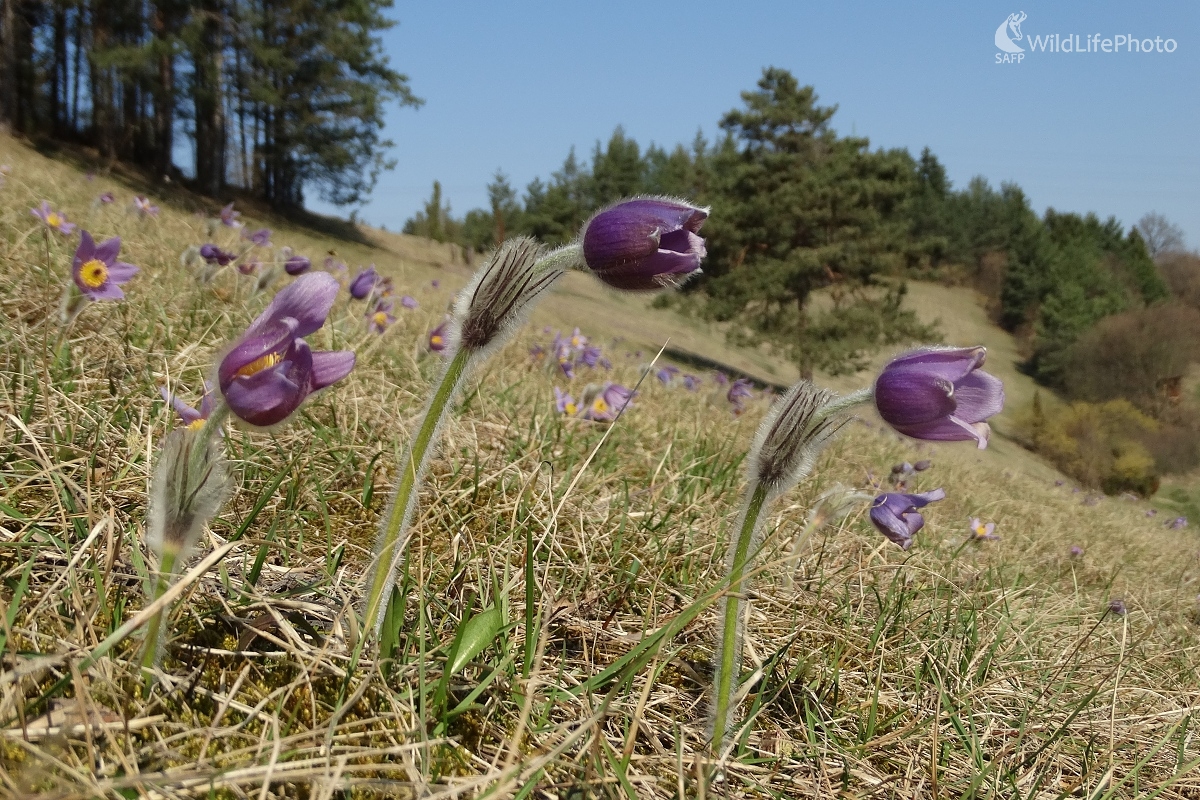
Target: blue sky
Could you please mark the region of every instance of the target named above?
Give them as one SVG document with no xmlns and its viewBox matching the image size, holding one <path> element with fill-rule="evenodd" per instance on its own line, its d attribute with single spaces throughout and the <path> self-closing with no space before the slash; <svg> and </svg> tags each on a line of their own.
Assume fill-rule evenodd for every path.
<svg viewBox="0 0 1200 800">
<path fill-rule="evenodd" d="M 642 144 L 690 142 L 698 129 L 714 139 L 721 114 L 740 105 L 740 91 L 752 88 L 766 65 L 784 67 L 817 90 L 822 105 L 838 105 L 834 128 L 870 138 L 873 147 L 933 148 L 958 187 L 975 175 L 1020 184 L 1039 213 L 1046 208 L 1113 215 L 1130 226 L 1146 211 L 1157 210 L 1184 228 L 1190 248 L 1200 245 L 1200 3 L 925 3 L 913 8 L 887 3 L 743 3 L 413 2 L 401 0 L 388 12 L 399 24 L 383 35 L 392 66 L 407 74 L 424 107 L 389 111 L 386 135 L 395 142 L 396 169 L 383 175 L 361 217 L 397 230 L 428 196 L 433 180 L 440 180 L 456 216 L 485 203 L 485 185 L 498 167 L 519 187 L 558 168 L 572 144 L 584 157 L 619 124 Z M 1175 39 L 1174 53 L 1028 53 L 1030 36 L 1065 35 Z M 996 64 L 995 31 L 1011 12 L 1024 11 L 1022 63 Z"/>
</svg>

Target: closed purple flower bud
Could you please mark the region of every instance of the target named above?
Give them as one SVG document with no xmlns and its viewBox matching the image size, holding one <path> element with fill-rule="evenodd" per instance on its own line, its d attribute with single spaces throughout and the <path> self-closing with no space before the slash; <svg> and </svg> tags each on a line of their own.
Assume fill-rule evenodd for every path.
<svg viewBox="0 0 1200 800">
<path fill-rule="evenodd" d="M 1115 616 L 1122 616 L 1126 615 L 1127 611 L 1126 605 L 1122 599 L 1112 599 L 1108 606 L 1108 612 Z"/>
<path fill-rule="evenodd" d="M 886 493 L 876 497 L 870 512 L 870 518 L 875 527 L 891 541 L 906 551 L 912 545 L 912 538 L 924 525 L 924 517 L 917 511 L 930 503 L 946 498 L 945 492 L 940 488 L 929 492 L 918 494 Z"/>
<path fill-rule="evenodd" d="M 287 259 L 284 265 L 285 272 L 291 275 L 298 275 L 307 272 L 312 266 L 310 259 L 301 255 L 294 255 Z"/>
<path fill-rule="evenodd" d="M 417 309 L 419 305 L 418 301 L 414 298 L 408 295 L 403 295 L 400 300 L 400 304 L 405 308 L 410 310 Z"/>
<path fill-rule="evenodd" d="M 89 232 L 83 230 L 80 243 L 74 255 L 72 266 L 72 276 L 76 285 L 86 297 L 94 301 L 124 299 L 124 293 L 118 286 L 127 282 L 139 271 L 138 267 L 116 260 L 121 242 L 120 237 L 113 237 L 99 244 L 95 243 Z"/>
<path fill-rule="evenodd" d="M 928 470 L 932 465 L 932 461 L 927 459 L 925 460 L 920 460 L 912 465 L 913 470 L 917 472 L 922 472 Z"/>
<path fill-rule="evenodd" d="M 100 204 L 106 205 L 115 202 L 115 195 L 110 191 L 101 194 L 97 199 Z"/>
<path fill-rule="evenodd" d="M 248 234 L 243 233 L 244 237 L 248 239 L 255 245 L 264 247 L 269 245 L 272 232 L 271 229 L 263 228 Z"/>
<path fill-rule="evenodd" d="M 595 346 L 587 345 L 582 348 L 577 362 L 591 368 L 596 367 L 600 360 L 602 352 L 600 348 Z"/>
<path fill-rule="evenodd" d="M 379 280 L 379 276 L 373 266 L 360 272 L 351 280 L 349 287 L 350 294 L 355 299 L 365 299 L 371 292 Z"/>
<path fill-rule="evenodd" d="M 885 366 L 876 380 L 874 390 L 876 406 L 881 417 L 898 432 L 918 439 L 937 440 L 976 440 L 981 449 L 986 447 L 990 430 L 985 420 L 1001 411 L 1004 403 L 1004 390 L 1000 380 L 980 369 L 987 351 L 982 347 L 966 348 L 924 348 L 896 357 Z"/>
<path fill-rule="evenodd" d="M 714 381 L 720 386 L 724 386 L 729 384 L 729 379 L 727 375 L 720 371 L 716 371 L 713 376 Z"/>
<path fill-rule="evenodd" d="M 655 376 L 663 385 L 669 385 L 672 381 L 675 375 L 679 373 L 679 369 L 673 366 L 669 365 L 656 371 Z"/>
<path fill-rule="evenodd" d="M 309 394 L 344 378 L 355 364 L 355 354 L 349 351 L 313 352 L 303 338 L 322 327 L 337 295 L 339 283 L 326 272 L 310 272 L 299 277 L 276 295 L 261 315 L 253 322 L 220 362 L 217 374 L 220 390 L 232 413 L 250 425 L 264 427 L 279 424 L 295 411 Z"/>
<path fill-rule="evenodd" d="M 740 378 L 732 382 L 726 394 L 726 398 L 734 407 L 734 414 L 740 414 L 745 408 L 744 401 L 754 395 L 751 389 L 753 383 L 749 380 L 744 378 Z"/>
<path fill-rule="evenodd" d="M 1076 558 L 1081 557 L 1084 553 L 1084 549 L 1078 545 L 1074 545 L 1069 549 L 1069 554 L 1072 558 Z"/>
<path fill-rule="evenodd" d="M 684 387 L 690 392 L 694 392 L 698 390 L 701 381 L 697 376 L 690 374 L 685 374 L 682 379 Z"/>
<path fill-rule="evenodd" d="M 234 254 L 224 251 L 214 244 L 209 243 L 201 246 L 199 252 L 200 256 L 206 261 L 211 264 L 215 263 L 221 266 L 225 266 L 232 262 L 236 257 Z"/>
<path fill-rule="evenodd" d="M 666 198 L 647 197 L 628 200 L 596 213 L 585 226 L 581 238 L 586 265 L 601 281 L 617 289 L 633 291 L 648 291 L 677 286 L 700 270 L 700 263 L 706 254 L 704 241 L 697 233 L 708 216 L 708 209 L 696 207 L 682 201 Z"/>
</svg>

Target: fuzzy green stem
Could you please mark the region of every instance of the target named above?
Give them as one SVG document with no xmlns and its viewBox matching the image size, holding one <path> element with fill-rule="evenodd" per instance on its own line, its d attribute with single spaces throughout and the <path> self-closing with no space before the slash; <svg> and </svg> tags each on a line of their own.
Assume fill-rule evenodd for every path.
<svg viewBox="0 0 1200 800">
<path fill-rule="evenodd" d="M 751 546 L 759 528 L 762 512 L 767 500 L 768 488 L 761 483 L 756 483 L 748 501 L 730 567 L 719 652 L 720 660 L 714 688 L 714 717 L 711 743 L 714 750 L 718 752 L 726 736 L 731 702 L 734 694 L 734 683 L 740 656 L 738 629 L 742 608 L 742 583 Z"/>
<path fill-rule="evenodd" d="M 451 360 L 431 401 L 421 425 L 409 446 L 404 462 L 403 472 L 397 485 L 381 534 L 363 617 L 364 631 L 371 630 L 378 639 L 382 623 L 387 591 L 394 584 L 394 574 L 403 551 L 400 540 L 406 520 L 410 520 L 419 496 L 419 479 L 444 418 L 450 410 L 450 403 L 464 377 L 471 352 L 461 348 Z M 355 662 L 362 646 L 361 641 L 356 650 Z"/>
<path fill-rule="evenodd" d="M 149 622 L 141 662 L 141 666 L 147 670 L 151 669 L 157 664 L 158 660 L 161 633 L 167 616 L 165 608 L 155 614 Z M 164 594 L 171 583 L 177 562 L 177 553 L 167 551 L 163 553 L 158 574 L 154 581 L 154 586 L 150 599 L 151 603 L 157 600 Z"/>
</svg>

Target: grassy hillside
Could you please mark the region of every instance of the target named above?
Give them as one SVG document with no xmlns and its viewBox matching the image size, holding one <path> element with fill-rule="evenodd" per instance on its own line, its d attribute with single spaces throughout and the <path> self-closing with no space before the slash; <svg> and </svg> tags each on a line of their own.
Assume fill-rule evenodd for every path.
<svg viewBox="0 0 1200 800">
<path fill-rule="evenodd" d="M 0 606 L 3 670 L 0 674 L 0 791 L 10 796 L 417 797 L 781 797 L 1199 797 L 1200 544 L 1191 529 L 1169 530 L 1140 503 L 1076 494 L 1049 469 L 1001 439 L 983 453 L 963 444 L 932 446 L 900 438 L 869 418 L 853 425 L 823 456 L 815 473 L 774 507 L 746 622 L 746 711 L 756 715 L 717 786 L 702 787 L 707 674 L 718 622 L 711 604 L 676 637 L 608 682 L 596 676 L 720 584 L 728 530 L 740 504 L 742 456 L 767 403 L 760 397 L 736 417 L 707 374 L 698 393 L 645 380 L 633 405 L 613 427 L 560 416 L 553 407 L 554 385 L 580 395 L 587 384 L 610 378 L 631 385 L 664 340 L 758 377 L 787 383 L 795 375 L 763 354 L 728 347 L 720 331 L 600 288 L 582 275 L 568 275 L 515 339 L 476 378 L 434 461 L 410 548 L 397 656 L 346 675 L 352 610 L 402 449 L 440 368 L 423 341 L 470 270 L 449 247 L 370 230 L 339 238 L 248 211 L 249 227 L 271 226 L 274 240 L 321 261 L 330 250 L 353 267 L 373 263 L 420 303 L 380 337 L 365 330 L 361 306 L 339 297 L 329 324 L 311 338 L 316 349 L 354 348 L 360 360 L 349 378 L 312 399 L 288 425 L 274 432 L 230 431 L 236 489 L 192 563 L 231 541 L 226 559 L 190 582 L 172 617 L 167 655 L 152 689 L 142 683 L 136 634 L 89 667 L 80 660 L 143 607 L 151 566 L 143 540 L 149 472 L 160 440 L 177 422 L 157 392 L 164 383 L 193 403 L 213 361 L 287 279 L 256 295 L 231 269 L 203 285 L 179 260 L 180 251 L 211 239 L 195 198 L 84 170 L 0 137 L 0 164 L 12 165 L 0 194 Z M 911 551 L 901 551 L 873 530 L 862 507 L 802 540 L 805 515 L 817 497 L 838 483 L 872 492 L 896 461 L 932 460 L 910 487 L 946 489 Z M 76 239 L 45 234 L 28 209 L 45 198 L 97 236 L 122 235 L 122 258 L 141 267 L 123 303 L 93 303 L 64 335 L 56 315 Z M 925 319 L 939 318 L 948 342 L 989 345 L 989 369 L 1004 378 L 1012 405 L 1021 405 L 1033 388 L 1014 368 L 1015 350 L 964 291 L 917 285 L 911 300 Z M 582 328 L 614 363 L 611 373 L 582 369 L 572 382 L 530 361 L 528 349 L 551 338 L 543 330 Z M 510 625 L 451 681 L 442 707 L 436 691 L 459 620 L 495 603 Z M 140 219 L 125 208 L 138 190 L 163 206 L 158 218 Z M 999 542 L 969 541 L 969 519 L 996 521 Z M 48 719 L 34 701 L 65 678 Z M 523 582 L 529 536 L 535 586 Z M 93 204 L 108 189 L 117 203 Z"/>
</svg>

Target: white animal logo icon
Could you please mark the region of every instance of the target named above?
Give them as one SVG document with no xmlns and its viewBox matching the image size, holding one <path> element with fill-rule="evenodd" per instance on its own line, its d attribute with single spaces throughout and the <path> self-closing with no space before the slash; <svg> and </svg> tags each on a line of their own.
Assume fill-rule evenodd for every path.
<svg viewBox="0 0 1200 800">
<path fill-rule="evenodd" d="M 1019 41 L 1023 38 L 1020 28 L 1021 23 L 1026 20 L 1028 16 L 1023 12 L 1010 14 L 998 27 L 995 34 L 995 44 L 1001 50 L 1008 53 L 1024 53 L 1023 48 L 1014 43 L 1014 39 Z M 1010 37 L 1009 32 L 1010 28 L 1014 36 Z"/>
</svg>

